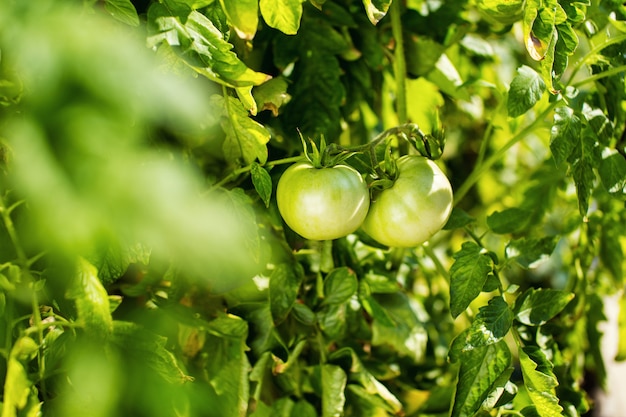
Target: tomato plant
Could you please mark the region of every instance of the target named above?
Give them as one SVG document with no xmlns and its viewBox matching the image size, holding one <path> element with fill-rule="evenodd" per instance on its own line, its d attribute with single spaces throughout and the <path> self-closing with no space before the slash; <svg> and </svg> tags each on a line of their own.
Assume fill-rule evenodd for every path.
<svg viewBox="0 0 626 417">
<path fill-rule="evenodd" d="M 67 0 L 0 0 L 0 416 L 329 417 L 589 416 L 621 409 L 626 341 L 625 296 L 626 202 L 626 10 L 620 1 L 398 0 Z M 297 196 L 316 196 L 315 204 L 295 205 Z M 364 178 L 374 198 L 368 209 Z M 320 144 L 303 154 L 302 142 Z"/>
<path fill-rule="evenodd" d="M 452 189 L 447 177 L 435 163 L 423 156 L 402 156 L 397 161 L 397 177 L 391 187 L 382 191 L 373 202 L 366 218 L 362 226 L 365 232 L 380 243 L 388 246 L 399 247 L 412 247 L 420 245 L 429 239 L 437 232 L 442 229 L 451 214 L 453 198 Z"/>
<path fill-rule="evenodd" d="M 292 229 L 305 238 L 315 240 L 331 240 L 346 236 L 359 228 L 367 215 L 370 201 L 367 186 L 360 173 L 347 165 L 336 165 L 332 167 L 315 168 L 310 162 L 300 162 L 290 166 L 282 175 L 278 183 L 276 194 L 278 208 L 285 221 Z"/>
</svg>

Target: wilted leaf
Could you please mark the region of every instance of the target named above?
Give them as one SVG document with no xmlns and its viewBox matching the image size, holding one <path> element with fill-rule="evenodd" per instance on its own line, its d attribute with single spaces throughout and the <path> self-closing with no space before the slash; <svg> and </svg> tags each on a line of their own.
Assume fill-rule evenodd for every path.
<svg viewBox="0 0 626 417">
<path fill-rule="evenodd" d="M 450 304 L 452 317 L 456 317 L 461 314 L 480 293 L 487 279 L 488 274 L 492 271 L 492 259 L 476 244 L 472 242 L 464 242 L 460 251 L 454 254 L 455 261 L 450 270 Z"/>
<path fill-rule="evenodd" d="M 544 324 L 562 311 L 565 307 L 574 297 L 573 293 L 552 289 L 538 289 L 530 288 L 518 299 L 515 308 L 515 318 L 524 324 L 531 326 L 536 326 Z"/>
</svg>

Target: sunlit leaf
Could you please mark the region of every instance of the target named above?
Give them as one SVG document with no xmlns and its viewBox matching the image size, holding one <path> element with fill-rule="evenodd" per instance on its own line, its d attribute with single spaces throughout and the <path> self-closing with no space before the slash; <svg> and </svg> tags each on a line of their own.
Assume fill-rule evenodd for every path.
<svg viewBox="0 0 626 417">
<path fill-rule="evenodd" d="M 114 17 L 120 21 L 129 25 L 134 26 L 139 26 L 139 18 L 136 10 L 134 6 L 130 0 L 105 0 L 104 5 L 105 9 Z"/>
<path fill-rule="evenodd" d="M 480 308 L 478 313 L 471 326 L 469 332 L 466 337 L 466 343 L 462 351 L 466 351 L 493 344 L 501 340 L 508 332 L 513 322 L 514 315 L 505 300 L 501 297 L 494 297 L 489 301 L 488 305 Z"/>
<path fill-rule="evenodd" d="M 301 0 L 260 0 L 259 4 L 260 10 L 264 20 L 269 26 L 279 30 L 288 35 L 293 35 L 297 33 L 300 26 L 300 21 L 303 13 Z"/>
<path fill-rule="evenodd" d="M 84 259 L 79 259 L 77 264 L 76 277 L 75 281 L 68 294 L 69 297 L 75 300 L 77 310 L 79 319 L 88 331 L 103 337 L 110 333 L 113 329 L 113 322 L 107 292 L 98 278 L 98 271 L 94 266 Z"/>
<path fill-rule="evenodd" d="M 623 155 L 616 152 L 613 152 L 604 157 L 599 164 L 598 171 L 601 180 L 606 189 L 611 193 L 626 193 L 626 159 Z"/>
<path fill-rule="evenodd" d="M 551 370 L 552 366 L 539 349 L 535 347 L 523 347 L 518 350 L 520 363 L 525 386 L 529 396 L 536 407 L 536 410 L 540 417 L 561 417 L 563 408 L 559 404 L 555 389 L 558 384 L 558 382 Z"/>
<path fill-rule="evenodd" d="M 554 122 L 551 132 L 551 137 L 550 148 L 558 165 L 567 160 L 572 153 L 576 142 L 580 136 L 582 128 L 580 118 L 575 114 L 571 108 L 562 106 L 555 109 Z"/>
<path fill-rule="evenodd" d="M 248 40 L 252 40 L 256 33 L 258 24 L 258 0 L 219 0 L 226 15 L 240 38 Z"/>
<path fill-rule="evenodd" d="M 565 307 L 574 297 L 573 293 L 552 289 L 538 289 L 530 288 L 518 299 L 515 308 L 515 318 L 526 325 L 535 326 L 544 324 L 562 311 Z"/>
<path fill-rule="evenodd" d="M 538 261 L 549 256 L 555 248 L 557 241 L 552 235 L 538 239 L 532 238 L 521 238 L 510 241 L 506 248 L 506 254 L 509 259 L 513 259 L 521 266 L 525 268 L 530 268 Z"/>
<path fill-rule="evenodd" d="M 386 15 L 391 3 L 391 0 L 363 0 L 363 4 L 368 17 L 372 24 L 376 25 L 382 18 Z"/>
<path fill-rule="evenodd" d="M 464 242 L 460 251 L 454 254 L 455 261 L 450 269 L 450 304 L 452 317 L 456 317 L 461 314 L 480 293 L 487 279 L 488 274 L 492 271 L 492 259 L 476 244 L 472 242 Z"/>
</svg>

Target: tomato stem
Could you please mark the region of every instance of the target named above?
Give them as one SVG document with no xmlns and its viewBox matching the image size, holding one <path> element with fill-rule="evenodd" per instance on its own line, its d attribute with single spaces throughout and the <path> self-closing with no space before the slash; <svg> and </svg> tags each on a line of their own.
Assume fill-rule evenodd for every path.
<svg viewBox="0 0 626 417">
<path fill-rule="evenodd" d="M 213 184 L 209 189 L 210 190 L 220 187 L 228 183 L 236 178 L 240 175 L 247 173 L 252 169 L 252 165 L 248 165 L 235 170 L 234 170 L 221 180 Z M 266 168 L 270 168 L 276 166 L 276 165 L 289 164 L 302 161 L 305 159 L 302 155 L 269 161 L 263 165 Z"/>
<path fill-rule="evenodd" d="M 334 262 L 332 253 L 333 241 L 331 240 L 326 240 L 321 242 L 320 265 L 320 270 L 326 273 L 330 272 L 334 267 Z"/>
</svg>

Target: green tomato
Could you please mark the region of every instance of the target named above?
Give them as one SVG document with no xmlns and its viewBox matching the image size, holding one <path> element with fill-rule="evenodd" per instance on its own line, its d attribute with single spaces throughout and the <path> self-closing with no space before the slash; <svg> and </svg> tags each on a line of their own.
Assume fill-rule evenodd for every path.
<svg viewBox="0 0 626 417">
<path fill-rule="evenodd" d="M 397 160 L 398 175 L 393 185 L 382 191 L 372 203 L 368 214 L 362 226 L 363 230 L 370 236 L 381 244 L 396 247 L 412 247 L 420 245 L 429 239 L 445 225 L 451 213 L 453 200 L 452 188 L 448 179 L 438 166 L 432 161 L 424 157 L 411 155 L 402 157 Z"/>
<path fill-rule="evenodd" d="M 289 167 L 283 174 L 278 183 L 276 196 L 279 210 L 288 226 L 303 237 L 312 240 L 332 240 L 348 235 L 359 228 L 367 214 L 370 202 L 368 188 L 360 173 L 350 166 L 340 165 L 324 168 L 315 168 L 310 162 L 298 162 Z"/>
</svg>

